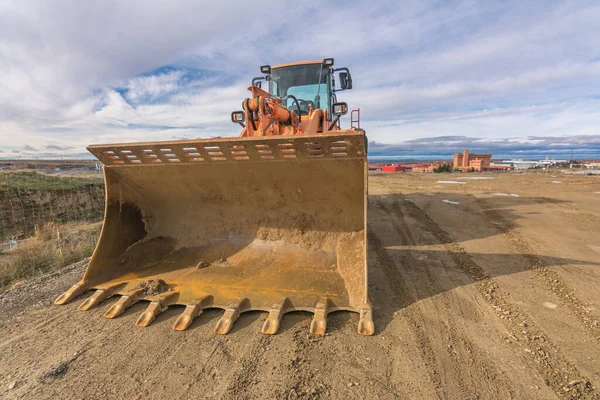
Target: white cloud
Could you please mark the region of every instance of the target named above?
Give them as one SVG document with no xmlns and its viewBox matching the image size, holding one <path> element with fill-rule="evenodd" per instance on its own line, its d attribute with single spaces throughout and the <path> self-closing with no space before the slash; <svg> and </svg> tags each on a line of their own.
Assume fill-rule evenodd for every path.
<svg viewBox="0 0 600 400">
<path fill-rule="evenodd" d="M 229 113 L 240 106 L 252 77 L 258 75 L 258 65 L 330 57 L 353 71 L 354 90 L 338 94 L 351 108 L 361 107 L 364 125 L 373 141 L 393 143 L 426 136 L 463 135 L 491 139 L 509 136 L 556 136 L 600 134 L 596 100 L 600 85 L 600 53 L 597 47 L 600 36 L 600 5 L 595 2 L 432 2 L 359 1 L 340 4 L 262 1 L 259 7 L 249 2 L 225 1 L 218 2 L 117 0 L 89 2 L 63 1 L 49 3 L 40 1 L 7 1 L 0 3 L 0 147 L 5 154 L 22 150 L 25 144 L 40 149 L 56 146 L 78 154 L 91 142 L 170 139 L 174 137 L 205 137 L 237 134 L 239 129 L 229 121 Z"/>
<path fill-rule="evenodd" d="M 129 80 L 126 86 L 127 91 L 126 98 L 132 102 L 139 102 L 143 100 L 150 101 L 180 89 L 179 81 L 183 75 L 183 71 L 169 71 L 169 72 L 156 75 L 137 77 Z"/>
<path fill-rule="evenodd" d="M 532 136 L 555 136 L 559 140 L 569 136 L 582 135 L 600 135 L 600 115 L 597 111 L 600 106 L 600 100 L 590 100 L 574 103 L 567 103 L 547 104 L 543 106 L 528 106 L 516 108 L 503 108 L 471 112 L 462 114 L 454 113 L 433 113 L 409 119 L 391 121 L 387 120 L 372 121 L 371 123 L 379 134 L 373 139 L 378 142 L 393 143 L 426 137 L 453 135 L 490 139 L 497 138 L 526 138 Z"/>
</svg>

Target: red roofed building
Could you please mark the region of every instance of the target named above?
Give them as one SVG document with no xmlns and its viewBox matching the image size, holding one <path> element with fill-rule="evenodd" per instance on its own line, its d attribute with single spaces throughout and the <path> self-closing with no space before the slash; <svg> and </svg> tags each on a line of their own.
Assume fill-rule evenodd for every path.
<svg viewBox="0 0 600 400">
<path fill-rule="evenodd" d="M 408 167 L 396 165 L 386 165 L 382 167 L 382 171 L 385 172 L 406 172 L 407 168 Z"/>
</svg>

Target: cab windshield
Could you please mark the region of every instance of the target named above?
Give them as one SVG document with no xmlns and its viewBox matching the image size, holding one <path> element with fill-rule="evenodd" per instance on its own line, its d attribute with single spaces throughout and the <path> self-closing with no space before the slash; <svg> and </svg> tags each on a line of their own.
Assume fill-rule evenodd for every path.
<svg viewBox="0 0 600 400">
<path fill-rule="evenodd" d="M 273 69 L 271 73 L 269 89 L 271 95 L 281 98 L 292 95 L 298 100 L 302 116 L 308 114 L 308 106 L 312 105 L 313 109 L 319 108 L 324 109 L 329 109 L 329 76 L 328 69 L 321 64 L 292 66 Z M 294 99 L 288 98 L 285 105 L 290 110 L 298 110 Z"/>
</svg>

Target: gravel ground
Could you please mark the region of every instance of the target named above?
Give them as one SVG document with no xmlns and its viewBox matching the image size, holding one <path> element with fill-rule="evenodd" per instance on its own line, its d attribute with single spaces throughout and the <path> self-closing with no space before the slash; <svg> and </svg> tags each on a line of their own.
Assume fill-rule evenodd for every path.
<svg viewBox="0 0 600 400">
<path fill-rule="evenodd" d="M 308 335 L 311 314 L 295 312 L 284 317 L 280 333 L 270 337 L 259 332 L 266 314 L 258 312 L 243 313 L 228 336 L 217 336 L 211 330 L 223 311 L 207 310 L 184 332 L 173 331 L 170 326 L 183 307 L 173 307 L 160 315 L 155 323 L 144 329 L 133 325 L 146 305 L 137 304 L 113 321 L 101 316 L 115 299 L 106 300 L 99 309 L 85 312 L 75 310 L 81 300 L 58 308 L 51 300 L 82 277 L 85 262 L 28 281 L 0 294 L 0 398 L 138 398 L 309 399 L 332 398 L 513 398 L 518 399 L 599 398 L 600 370 L 600 176 L 529 173 L 432 175 L 428 174 L 371 174 L 369 180 L 369 269 L 370 291 L 375 309 L 376 336 L 362 338 L 355 331 L 359 316 L 344 312 L 331 314 L 326 336 Z M 437 183 L 441 180 L 460 181 L 464 184 Z M 460 177 L 486 177 L 492 179 L 464 179 Z"/>
</svg>

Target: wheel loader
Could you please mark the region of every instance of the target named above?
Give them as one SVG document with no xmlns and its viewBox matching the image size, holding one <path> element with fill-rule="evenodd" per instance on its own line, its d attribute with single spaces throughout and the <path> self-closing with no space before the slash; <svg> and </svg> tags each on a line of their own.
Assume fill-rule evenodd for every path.
<svg viewBox="0 0 600 400">
<path fill-rule="evenodd" d="M 261 331 L 266 334 L 277 334 L 284 314 L 294 311 L 313 312 L 310 333 L 326 334 L 327 314 L 341 310 L 359 313 L 358 333 L 365 335 L 374 334 L 371 306 L 367 290 L 366 231 L 367 171 L 366 137 L 357 118 L 350 128 L 342 129 L 340 118 L 348 112 L 348 104 L 337 101 L 337 92 L 353 88 L 348 68 L 334 68 L 334 59 L 260 67 L 262 75 L 252 80 L 251 95 L 242 102 L 242 110 L 231 113 L 231 121 L 243 127 L 239 137 L 100 145 L 91 145 L 87 148 L 103 165 L 106 195 L 105 215 L 99 239 L 83 278 L 54 301 L 62 305 L 89 291 L 95 291 L 79 305 L 79 310 L 90 310 L 112 296 L 120 296 L 103 315 L 114 319 L 139 300 L 150 303 L 137 321 L 138 326 L 149 326 L 168 306 L 183 305 L 185 309 L 174 322 L 173 329 L 184 330 L 207 308 L 219 308 L 225 311 L 213 330 L 218 334 L 227 334 L 241 313 L 253 310 L 269 312 Z"/>
</svg>

